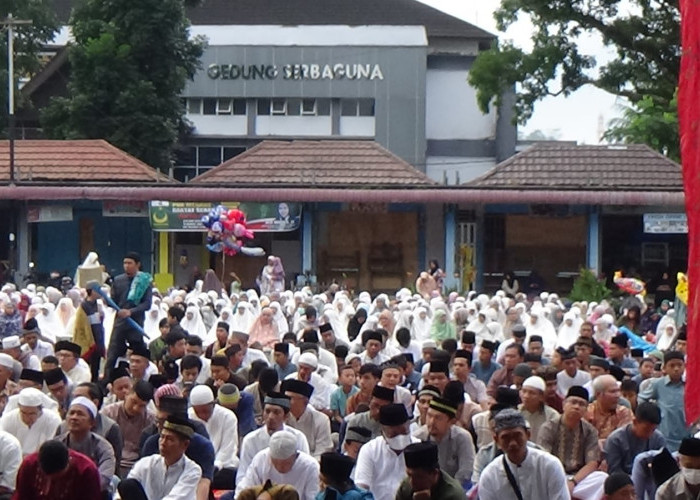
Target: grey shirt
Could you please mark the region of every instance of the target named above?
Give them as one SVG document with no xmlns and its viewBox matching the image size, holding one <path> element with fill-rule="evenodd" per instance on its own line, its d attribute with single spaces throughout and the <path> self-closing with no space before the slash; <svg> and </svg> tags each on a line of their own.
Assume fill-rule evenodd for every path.
<svg viewBox="0 0 700 500">
<path fill-rule="evenodd" d="M 414 432 L 413 436 L 423 441 L 433 441 L 437 443 L 438 447 L 439 460 L 440 468 L 461 483 L 471 480 L 475 456 L 474 444 L 471 435 L 463 428 L 453 425 L 450 429 L 449 433 L 439 442 L 430 436 L 428 432 L 427 426 L 422 426 Z"/>
<path fill-rule="evenodd" d="M 634 460 L 637 455 L 643 452 L 660 449 L 666 446 L 666 441 L 662 433 L 657 430 L 655 430 L 650 439 L 641 439 L 635 436 L 632 431 L 632 424 L 627 425 L 612 432 L 608 437 L 605 444 L 605 456 L 608 466 L 608 473 L 619 472 L 624 472 L 631 475 Z"/>
<path fill-rule="evenodd" d="M 117 464 L 112 446 L 108 441 L 94 432 L 90 432 L 88 436 L 83 440 L 79 442 L 71 438 L 70 433 L 66 432 L 57 436 L 56 439 L 66 444 L 68 448 L 83 454 L 90 458 L 98 468 L 100 475 L 101 490 L 111 492 L 111 483 L 112 479 L 115 474 Z"/>
</svg>

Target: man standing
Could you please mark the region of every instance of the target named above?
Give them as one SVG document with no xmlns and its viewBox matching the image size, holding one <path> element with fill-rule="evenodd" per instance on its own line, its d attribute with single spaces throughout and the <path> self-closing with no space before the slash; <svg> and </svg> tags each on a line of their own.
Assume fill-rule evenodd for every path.
<svg viewBox="0 0 700 500">
<path fill-rule="evenodd" d="M 123 258 L 123 265 L 124 273 L 115 277 L 111 293 L 113 299 L 120 308 L 110 339 L 105 370 L 107 372 L 114 368 L 117 358 L 125 355 L 127 348 L 127 344 L 135 345 L 144 342 L 143 335 L 134 329 L 127 321 L 129 317 L 139 325 L 143 327 L 146 311 L 150 310 L 152 299 L 151 275 L 140 271 L 141 258 L 137 252 L 130 252 Z"/>
<path fill-rule="evenodd" d="M 467 484 L 470 480 L 474 462 L 475 452 L 472 437 L 466 430 L 456 425 L 457 408 L 452 402 L 442 398 L 434 397 L 429 404 L 426 425 L 418 429 L 413 435 L 422 441 L 428 441 L 437 443 L 440 464 L 442 469 L 460 484 Z"/>
<path fill-rule="evenodd" d="M 71 500 L 100 499 L 101 494 L 99 471 L 92 460 L 82 454 L 69 449 L 64 443 L 56 440 L 49 440 L 43 443 L 38 452 L 25 457 L 17 476 L 17 486 L 13 498 L 24 500 L 50 500 L 54 499 Z"/>
<path fill-rule="evenodd" d="M 298 441 L 295 435 L 286 430 L 282 430 L 272 435 L 269 442 L 269 447 L 257 453 L 250 464 L 242 478 L 236 486 L 236 495 L 247 488 L 265 483 L 269 481 L 274 484 L 287 484 L 293 486 L 299 494 L 299 500 L 313 500 L 319 490 L 319 465 L 317 461 L 306 453 L 298 449 Z"/>
<path fill-rule="evenodd" d="M 159 440 L 159 454 L 152 455 L 139 459 L 129 473 L 128 478 L 119 483 L 118 490 L 122 499 L 137 500 L 146 500 L 172 498 L 177 499 L 195 499 L 198 484 L 202 474 L 201 467 L 184 455 L 194 434 L 194 429 L 190 422 L 184 419 L 171 416 L 163 424 Z"/>
<path fill-rule="evenodd" d="M 120 477 L 126 477 L 129 471 L 139 457 L 140 450 L 139 445 L 142 431 L 156 420 L 153 413 L 146 408 L 153 397 L 153 387 L 147 382 L 138 380 L 124 401 L 111 404 L 104 407 L 101 412 L 116 422 L 121 430 L 124 442 L 120 467 Z"/>
<path fill-rule="evenodd" d="M 198 385 L 193 388 L 190 394 L 190 407 L 188 411 L 190 420 L 197 420 L 204 423 L 215 451 L 215 457 L 214 466 L 215 470 L 212 485 L 212 489 L 231 489 L 235 483 L 236 471 L 238 464 L 238 421 L 234 412 L 217 405 L 212 391 L 207 385 Z"/>
<path fill-rule="evenodd" d="M 464 500 L 465 494 L 460 483 L 441 469 L 438 447 L 435 443 L 429 442 L 410 444 L 404 451 L 407 477 L 402 481 L 396 494 L 396 500 L 438 499 L 443 500 Z"/>
<path fill-rule="evenodd" d="M 303 381 L 290 379 L 283 382 L 280 389 L 290 400 L 290 411 L 286 417 L 286 424 L 302 432 L 306 437 L 309 447 L 309 453 L 319 461 L 322 454 L 331 451 L 333 447 L 331 435 L 330 421 L 327 416 L 319 412 L 309 405 L 309 401 L 314 391 L 311 385 Z"/>
<path fill-rule="evenodd" d="M 603 472 L 598 471 L 600 451 L 596 429 L 583 418 L 588 406 L 588 393 L 582 386 L 574 386 L 569 389 L 564 404 L 564 413 L 556 419 L 545 423 L 540 430 L 537 444 L 560 460 L 568 476 L 567 481 L 568 489 L 572 497 L 583 499 L 599 499 L 603 493 L 603 484 L 607 475 Z"/>
<path fill-rule="evenodd" d="M 684 403 L 685 383 L 683 376 L 685 369 L 684 354 L 678 351 L 669 351 L 664 354 L 664 370 L 665 376 L 654 380 L 642 390 L 638 397 L 639 402 L 654 400 L 661 410 L 662 417 L 659 429 L 666 439 L 669 450 L 676 451 L 682 439 L 688 435 L 688 431 L 685 421 Z"/>
<path fill-rule="evenodd" d="M 606 441 L 604 449 L 609 473 L 620 472 L 631 474 L 635 457 L 643 452 L 660 449 L 666 447 L 666 440 L 657 428 L 661 420 L 661 414 L 657 405 L 648 402 L 638 405 L 633 422 L 611 433 Z"/>
<path fill-rule="evenodd" d="M 358 487 L 371 491 L 376 500 L 394 500 L 397 490 L 406 474 L 406 467 L 403 452 L 408 445 L 419 441 L 409 435 L 409 417 L 403 404 L 389 404 L 381 408 L 379 418 L 382 429 L 382 435 L 375 438 L 361 448 L 358 456 L 355 474 L 355 481 Z"/>
<path fill-rule="evenodd" d="M 92 401 L 84 397 L 77 397 L 71 402 L 66 419 L 68 431 L 58 435 L 56 439 L 62 442 L 70 449 L 79 452 L 93 460 L 99 471 L 101 490 L 106 498 L 111 498 L 112 489 L 111 484 L 112 479 L 116 472 L 116 465 L 115 455 L 112 445 L 101 436 L 92 431 L 97 413 L 97 408 Z"/>
<path fill-rule="evenodd" d="M 494 421 L 494 432 L 497 445 L 504 453 L 503 457 L 495 459 L 482 471 L 479 482 L 479 499 L 484 500 L 509 500 L 530 499 L 567 500 L 571 498 L 562 465 L 555 457 L 546 452 L 528 446 L 529 433 L 525 419 L 520 413 L 512 409 L 505 409 L 496 414 Z"/>
</svg>

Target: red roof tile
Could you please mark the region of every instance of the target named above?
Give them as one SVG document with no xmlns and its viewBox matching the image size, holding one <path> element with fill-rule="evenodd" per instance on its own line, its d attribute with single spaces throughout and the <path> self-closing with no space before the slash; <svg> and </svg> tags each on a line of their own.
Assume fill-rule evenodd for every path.
<svg viewBox="0 0 700 500">
<path fill-rule="evenodd" d="M 596 146 L 548 143 L 535 145 L 499 164 L 486 174 L 465 184 L 465 187 L 499 189 L 610 190 L 679 191 L 683 190 L 682 170 L 680 165 L 644 145 L 622 145 Z"/>
<path fill-rule="evenodd" d="M 23 182 L 59 182 L 64 181 L 74 183 L 125 183 L 174 182 L 165 175 L 132 156 L 103 140 L 15 140 L 15 180 Z M 0 181 L 10 181 L 9 165 L 10 161 L 9 148 L 9 141 L 0 141 Z"/>
<path fill-rule="evenodd" d="M 304 140 L 288 141 L 264 141 L 244 153 L 193 179 L 191 183 L 215 183 L 223 185 L 263 185 L 317 187 L 325 186 L 346 187 L 415 187 L 435 185 L 428 177 L 378 144 L 372 141 Z"/>
</svg>

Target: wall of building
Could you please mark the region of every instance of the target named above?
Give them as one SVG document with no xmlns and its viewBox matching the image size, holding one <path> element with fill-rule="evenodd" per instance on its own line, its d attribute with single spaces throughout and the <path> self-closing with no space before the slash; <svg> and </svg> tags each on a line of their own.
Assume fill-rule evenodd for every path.
<svg viewBox="0 0 700 500">
<path fill-rule="evenodd" d="M 98 253 L 100 263 L 104 265 L 108 272 L 122 273 L 122 257 L 131 250 L 140 253 L 142 260 L 142 270 L 152 272 L 152 247 L 153 235 L 147 217 L 104 217 L 101 202 L 76 202 L 73 206 L 73 221 L 31 223 L 37 227 L 33 229 L 34 239 L 32 243 L 35 250 L 33 258 L 39 272 L 47 272 L 58 270 L 72 276 L 76 268 L 86 258 L 88 247 Z"/>
<path fill-rule="evenodd" d="M 327 137 L 353 137 L 372 138 L 410 163 L 419 167 L 425 165 L 425 123 L 426 47 L 354 46 L 217 46 L 209 45 L 202 58 L 202 67 L 183 94 L 184 98 L 248 98 L 246 138 Z M 267 116 L 261 116 L 256 101 L 281 98 L 328 99 L 332 101 L 330 113 L 326 116 L 275 116 L 274 112 Z M 223 137 L 242 134 L 241 117 L 220 116 L 199 117 L 189 116 L 199 134 Z M 349 118 L 339 109 L 344 99 L 369 99 L 374 101 L 373 120 L 366 117 Z M 235 118 L 236 126 L 229 131 L 225 123 Z M 338 65 L 342 65 L 342 72 L 350 77 L 340 75 Z M 220 120 L 221 126 L 217 127 L 216 120 Z"/>
</svg>

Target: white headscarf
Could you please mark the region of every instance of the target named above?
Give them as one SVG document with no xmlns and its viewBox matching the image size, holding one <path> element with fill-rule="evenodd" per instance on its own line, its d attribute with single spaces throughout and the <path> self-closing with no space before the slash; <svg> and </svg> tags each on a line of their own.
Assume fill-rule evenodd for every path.
<svg viewBox="0 0 700 500">
<path fill-rule="evenodd" d="M 199 337 L 203 340 L 206 338 L 207 332 L 198 307 L 193 305 L 187 307 L 185 314 L 179 325 L 190 335 L 195 335 Z"/>
<path fill-rule="evenodd" d="M 145 316 L 143 329 L 150 341 L 160 337 L 159 323 L 166 315 L 162 308 L 155 304 L 152 304 L 151 307 Z"/>
<path fill-rule="evenodd" d="M 41 313 L 36 316 L 37 323 L 44 338 L 51 343 L 55 343 L 57 339 L 65 335 L 65 328 L 64 326 L 56 314 L 54 305 L 50 302 L 41 305 Z"/>
<path fill-rule="evenodd" d="M 236 309 L 232 312 L 232 316 L 229 322 L 232 331 L 247 333 L 255 319 L 255 317 L 251 311 L 251 305 L 247 302 L 240 302 L 236 305 Z M 245 310 L 241 313 L 241 308 Z"/>
<path fill-rule="evenodd" d="M 568 311 L 564 316 L 562 323 L 559 328 L 557 339 L 557 347 L 562 347 L 567 349 L 576 342 L 579 336 L 580 328 L 576 326 L 576 317 L 574 312 Z"/>
<path fill-rule="evenodd" d="M 430 339 L 430 334 L 432 321 L 426 307 L 420 306 L 413 311 L 413 320 L 411 326 L 411 337 L 421 343 L 426 340 Z M 425 319 L 420 318 L 421 313 L 425 313 Z"/>
</svg>

